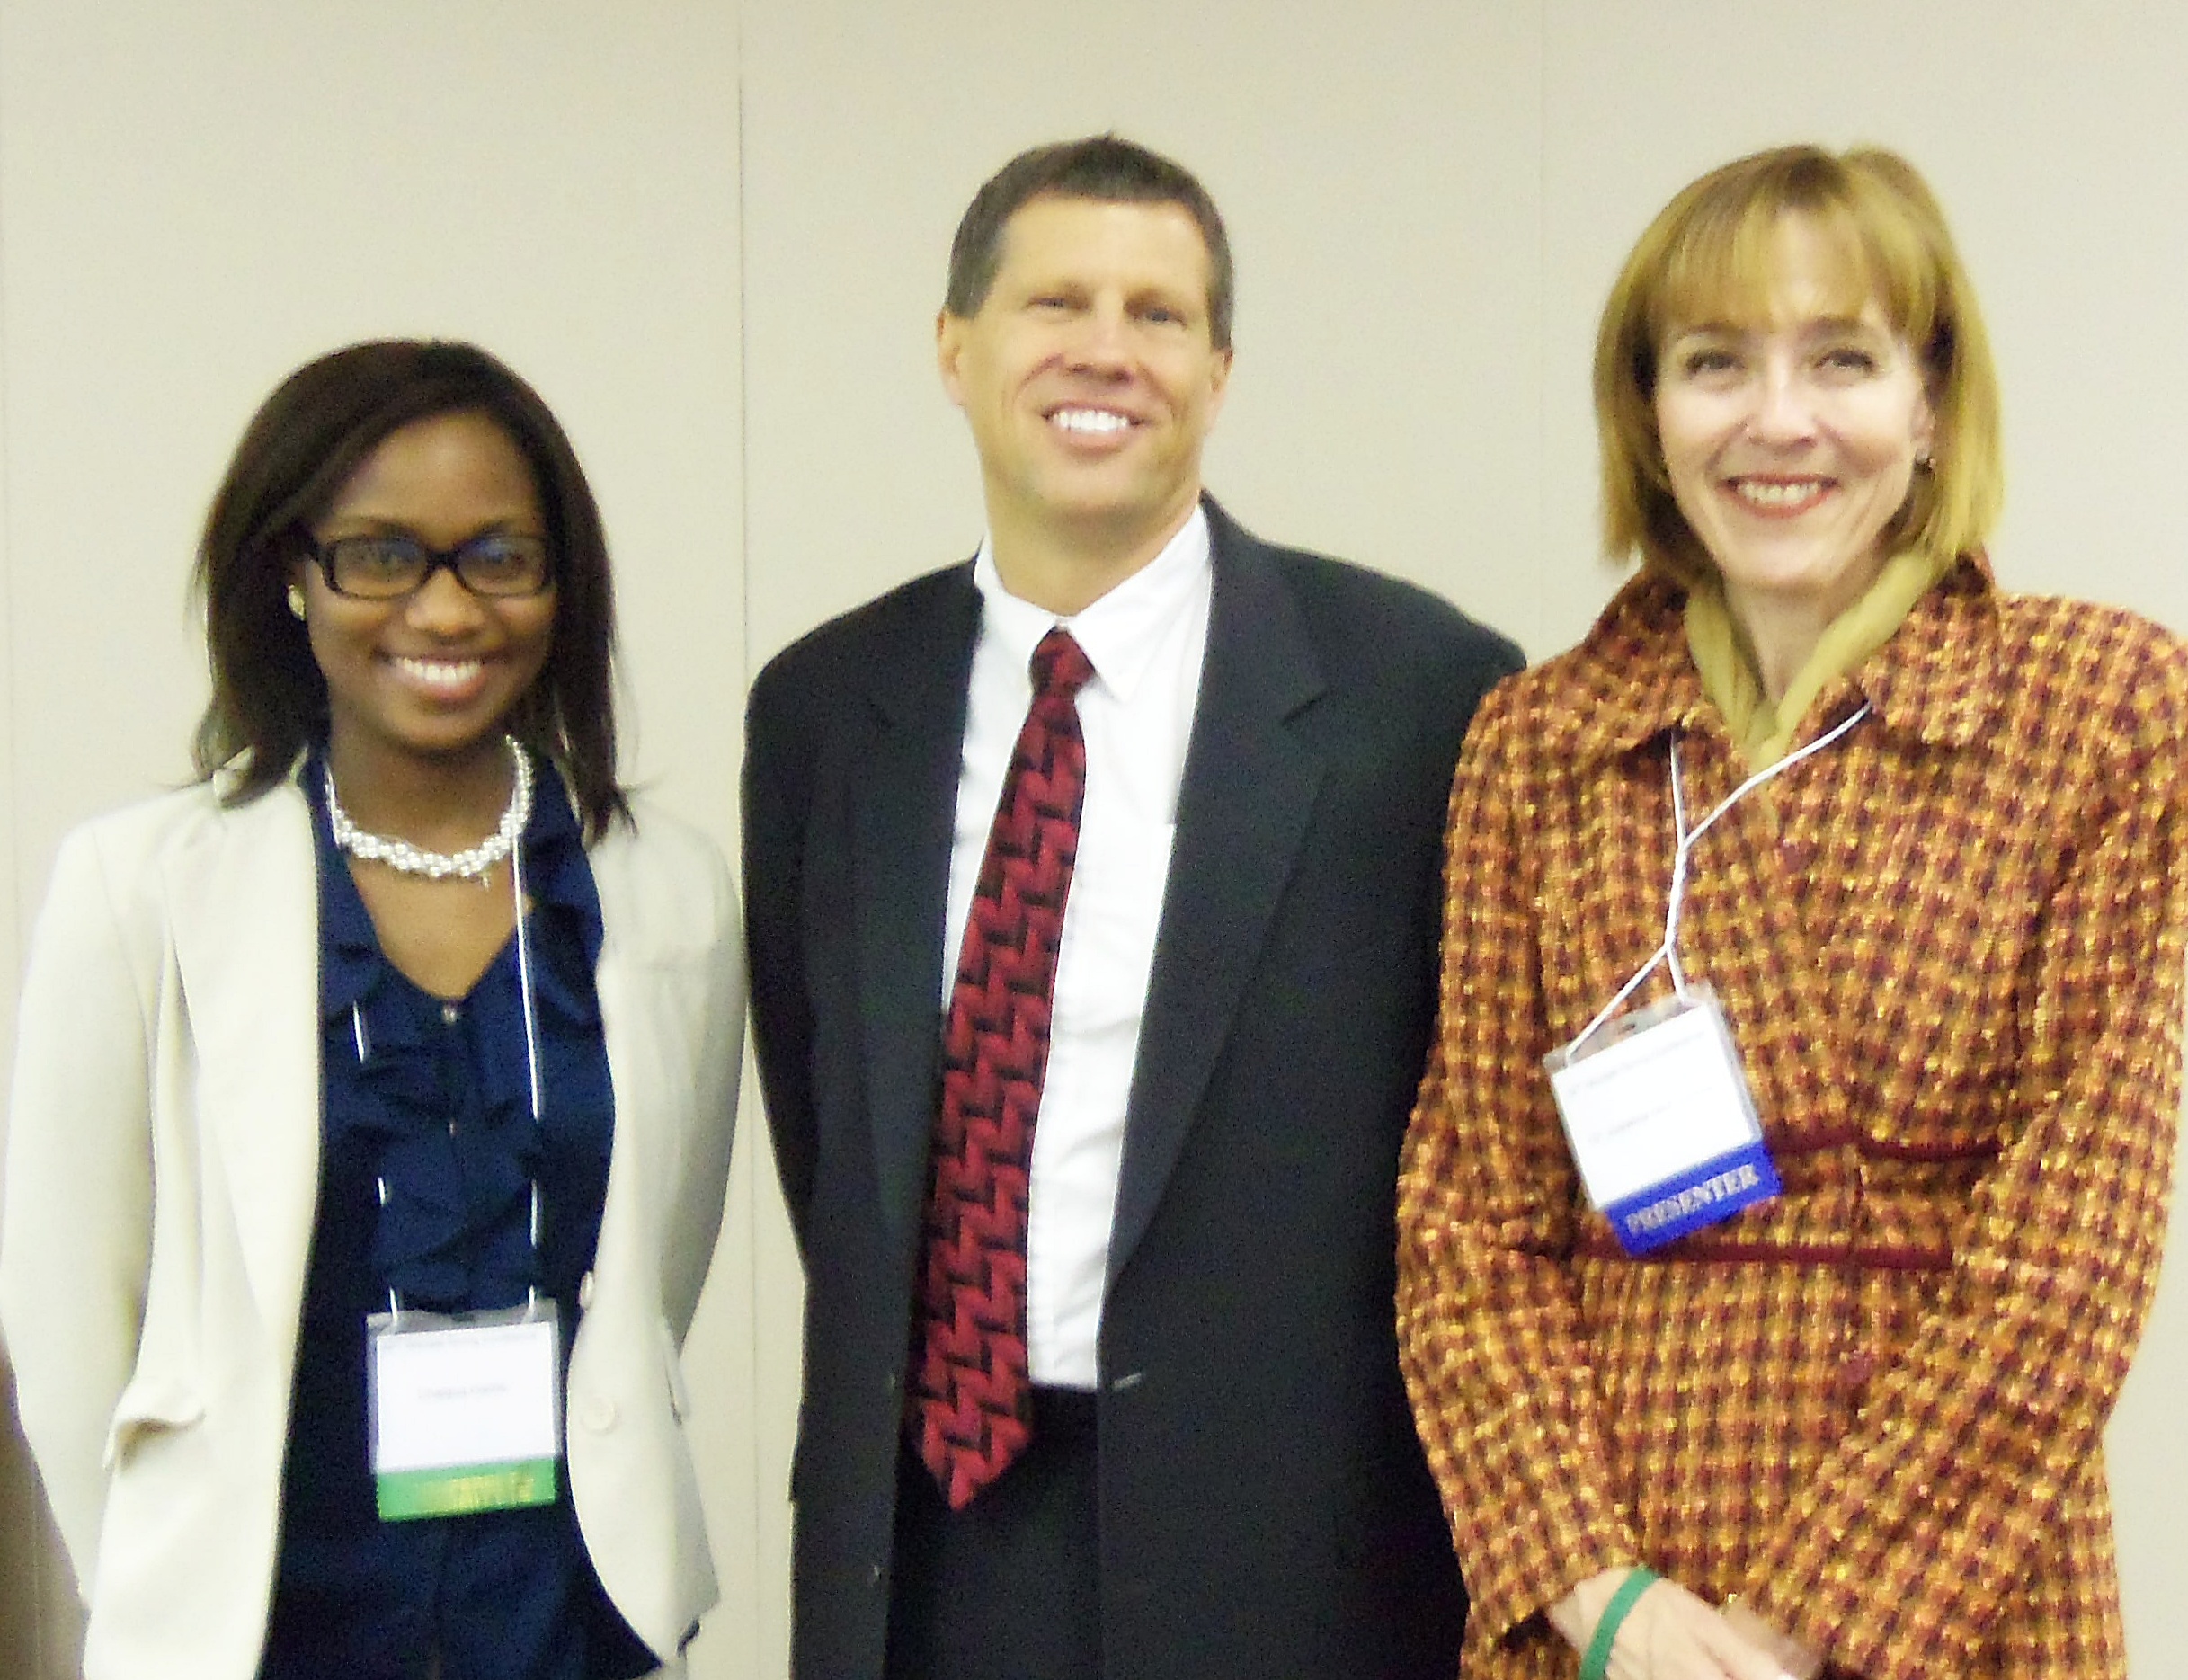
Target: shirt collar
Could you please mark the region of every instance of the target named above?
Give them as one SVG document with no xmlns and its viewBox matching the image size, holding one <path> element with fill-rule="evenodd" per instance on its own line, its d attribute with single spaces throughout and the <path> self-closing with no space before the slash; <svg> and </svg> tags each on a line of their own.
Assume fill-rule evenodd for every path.
<svg viewBox="0 0 2188 1680">
<path fill-rule="evenodd" d="M 1210 537 L 1205 510 L 1196 503 L 1187 520 L 1155 558 L 1076 615 L 1064 618 L 1008 592 L 993 558 L 992 537 L 983 539 L 974 564 L 974 581 L 983 602 L 983 636 L 999 644 L 1020 670 L 1026 669 L 1041 638 L 1060 623 L 1070 632 L 1094 668 L 1098 680 L 1121 701 L 1129 701 L 1154 656 L 1163 629 L 1184 613 L 1195 591 L 1209 587 Z"/>
<path fill-rule="evenodd" d="M 1835 716 L 1865 698 L 1887 728 L 1917 740 L 1957 749 L 1971 742 L 1997 701 L 1992 687 L 1997 657 L 1998 597 L 1983 556 L 1963 558 L 1912 607 L 1897 633 L 1846 676 L 1826 687 L 1810 711 Z M 1716 723 L 1687 645 L 1684 625 L 1685 589 L 1659 573 L 1645 569 L 1617 593 L 1572 656 L 1582 700 L 1546 724 L 1550 737 L 1573 761 L 1590 762 L 1632 750 L 1671 729 L 1688 731 Z M 1802 726 L 1795 739 L 1805 740 L 1817 731 Z"/>
</svg>

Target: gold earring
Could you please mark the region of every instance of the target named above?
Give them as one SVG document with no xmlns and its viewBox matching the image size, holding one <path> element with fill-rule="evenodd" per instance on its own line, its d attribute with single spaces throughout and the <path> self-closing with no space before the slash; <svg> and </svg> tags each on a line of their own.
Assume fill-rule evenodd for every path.
<svg viewBox="0 0 2188 1680">
<path fill-rule="evenodd" d="M 288 586 L 287 598 L 288 609 L 293 617 L 299 621 L 305 620 L 307 617 L 305 596 L 300 584 L 293 582 Z"/>
</svg>

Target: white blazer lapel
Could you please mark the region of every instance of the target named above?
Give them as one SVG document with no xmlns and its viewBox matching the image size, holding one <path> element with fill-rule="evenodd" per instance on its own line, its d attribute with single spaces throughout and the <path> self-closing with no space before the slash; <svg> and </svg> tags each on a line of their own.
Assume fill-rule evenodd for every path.
<svg viewBox="0 0 2188 1680">
<path fill-rule="evenodd" d="M 166 866 L 175 951 L 195 1065 L 164 1065 L 156 1080 L 191 1079 L 192 1091 L 157 1091 L 158 1099 L 195 1108 L 209 1151 L 217 1150 L 253 1296 L 266 1323 L 293 1328 L 298 1313 L 316 1200 L 321 1134 L 317 887 L 308 808 L 294 784 L 284 784 L 207 825 L 195 843 L 172 853 Z"/>
</svg>

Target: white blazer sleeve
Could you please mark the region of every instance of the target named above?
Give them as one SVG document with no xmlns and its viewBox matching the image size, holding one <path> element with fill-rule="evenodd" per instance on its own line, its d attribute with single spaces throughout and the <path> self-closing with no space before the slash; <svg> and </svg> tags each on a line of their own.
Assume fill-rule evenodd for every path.
<svg viewBox="0 0 2188 1680">
<path fill-rule="evenodd" d="M 745 1003 L 741 902 L 725 861 L 708 841 L 701 849 L 709 920 L 700 1044 L 694 1065 L 693 1125 L 686 1164 L 666 1227 L 663 1290 L 664 1311 L 679 1346 L 687 1333 L 714 1254 L 724 1214 L 741 1077 Z"/>
<path fill-rule="evenodd" d="M 94 831 L 78 831 L 65 842 L 32 938 L 22 996 L 7 1146 L 4 1210 L 0 1218 L 0 1315 L 15 1374 L 22 1420 L 82 1591 L 88 1594 L 106 1492 L 105 1447 L 111 1418 L 136 1360 L 153 1230 L 148 1053 L 156 980 L 132 968 L 127 932 Z"/>
</svg>

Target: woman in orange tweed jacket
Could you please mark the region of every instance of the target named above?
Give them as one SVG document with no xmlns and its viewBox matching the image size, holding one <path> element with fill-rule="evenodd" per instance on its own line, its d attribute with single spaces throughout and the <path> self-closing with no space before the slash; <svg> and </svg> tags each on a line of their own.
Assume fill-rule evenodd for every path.
<svg viewBox="0 0 2188 1680">
<path fill-rule="evenodd" d="M 2101 1435 L 2146 1314 L 2159 1260 L 2178 1103 L 2187 886 L 2182 757 L 2188 658 L 2173 636 L 2121 611 L 2002 592 L 1979 555 L 2002 486 L 1995 377 L 1971 293 L 1930 192 L 1895 156 L 1795 147 L 1737 161 L 1685 188 L 1641 238 L 1606 305 L 1595 369 L 1610 547 L 1643 562 L 1579 647 L 1504 684 L 1477 715 L 1454 788 L 1440 1027 L 1403 1158 L 1398 1310 L 1405 1372 L 1474 1604 L 1461 1671 L 1477 1676 L 1969 1676 L 2095 1680 L 2125 1672 Z M 1573 1044 L 1655 957 L 1621 1008 L 1713 988 L 1780 1191 L 1642 1254 L 1591 1206 L 1543 1059 Z M 1744 1168 L 1657 1206 L 1682 1213 L 1755 1177 Z M 1676 835 L 1690 835 L 1677 923 L 1667 941 Z"/>
</svg>

